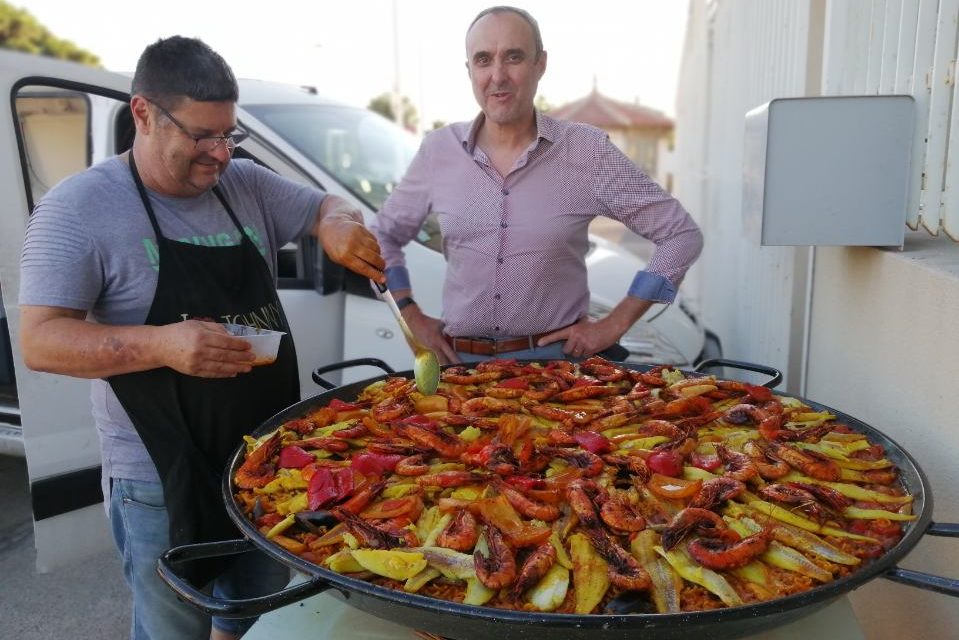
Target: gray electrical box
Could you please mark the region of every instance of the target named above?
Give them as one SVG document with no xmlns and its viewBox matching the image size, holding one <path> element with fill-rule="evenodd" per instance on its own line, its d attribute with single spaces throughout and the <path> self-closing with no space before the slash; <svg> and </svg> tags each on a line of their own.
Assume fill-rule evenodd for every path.
<svg viewBox="0 0 959 640">
<path fill-rule="evenodd" d="M 914 99 L 910 96 L 841 96 L 774 99 L 746 114 L 745 133 L 743 215 L 747 234 L 762 245 L 902 246 L 904 236 L 915 116 Z"/>
</svg>

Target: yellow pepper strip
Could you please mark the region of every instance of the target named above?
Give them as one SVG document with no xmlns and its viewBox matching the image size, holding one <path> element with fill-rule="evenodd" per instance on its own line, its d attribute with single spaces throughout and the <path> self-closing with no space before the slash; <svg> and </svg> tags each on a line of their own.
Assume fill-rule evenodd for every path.
<svg viewBox="0 0 959 640">
<path fill-rule="evenodd" d="M 608 566 L 605 560 L 598 555 L 585 535 L 577 533 L 569 537 L 570 553 L 574 565 L 573 574 L 574 591 L 575 599 L 574 612 L 581 615 L 591 613 L 602 600 L 611 583 L 608 574 Z"/>
<path fill-rule="evenodd" d="M 789 415 L 789 417 L 791 422 L 801 422 L 806 423 L 813 422 L 822 423 L 828 420 L 834 420 L 836 416 L 828 412 L 796 412 Z"/>
<path fill-rule="evenodd" d="M 913 514 L 905 514 L 878 509 L 864 509 L 850 506 L 843 510 L 844 517 L 855 519 L 869 519 L 873 520 L 884 519 L 894 521 L 911 521 L 917 519 L 918 516 Z"/>
<path fill-rule="evenodd" d="M 354 558 L 351 551 L 346 548 L 329 556 L 324 562 L 327 567 L 338 573 L 353 573 L 363 571 L 363 567 Z"/>
<path fill-rule="evenodd" d="M 467 442 L 472 442 L 478 439 L 482 435 L 482 431 L 476 427 L 472 426 L 468 426 L 459 433 L 459 437 L 463 440 Z"/>
<path fill-rule="evenodd" d="M 690 465 L 683 465 L 682 478 L 686 480 L 706 480 L 718 477 L 717 475 L 701 468 Z"/>
<path fill-rule="evenodd" d="M 483 605 L 496 595 L 497 591 L 488 588 L 480 582 L 477 578 L 467 580 L 467 587 L 464 599 L 464 604 L 481 606 L 479 605 Z"/>
<path fill-rule="evenodd" d="M 632 554 L 649 575 L 651 580 L 650 594 L 658 613 L 677 613 L 681 611 L 680 596 L 683 584 L 682 578 L 672 568 L 667 561 L 657 555 L 655 548 L 660 536 L 649 528 L 638 533 L 631 542 L 630 549 Z"/>
<path fill-rule="evenodd" d="M 267 532 L 266 537 L 267 539 L 271 539 L 289 529 L 295 523 L 295 514 L 291 513 L 275 525 Z"/>
<path fill-rule="evenodd" d="M 396 580 L 406 580 L 421 572 L 427 565 L 427 561 L 422 553 L 384 549 L 356 549 L 352 551 L 353 558 L 365 569 L 382 576 Z"/>
<path fill-rule="evenodd" d="M 404 585 L 404 591 L 411 593 L 416 593 L 424 586 L 434 579 L 442 575 L 440 571 L 433 567 L 428 566 L 419 573 L 407 579 Z"/>
<path fill-rule="evenodd" d="M 293 498 L 275 504 L 277 513 L 282 515 L 293 514 L 307 510 L 308 506 L 308 495 L 305 493 L 298 493 Z"/>
<path fill-rule="evenodd" d="M 837 548 L 825 542 L 815 534 L 783 523 L 771 524 L 773 536 L 776 540 L 786 545 L 822 558 L 830 562 L 852 566 L 859 564 L 860 559 Z M 744 515 L 739 520 L 750 529 L 752 533 L 758 532 L 762 527 L 750 518 Z"/>
<path fill-rule="evenodd" d="M 526 598 L 532 605 L 541 611 L 552 611 L 559 607 L 565 600 L 569 585 L 569 569 L 557 563 L 552 566 L 538 583 L 527 592 Z"/>
<path fill-rule="evenodd" d="M 742 604 L 742 600 L 738 594 L 720 574 L 699 565 L 692 559 L 684 549 L 677 547 L 667 552 L 660 546 L 654 546 L 655 551 L 661 555 L 682 578 L 702 586 L 717 596 L 728 606 L 737 606 Z"/>
<path fill-rule="evenodd" d="M 567 569 L 572 569 L 573 565 L 572 561 L 567 552 L 560 538 L 559 532 L 554 529 L 548 541 L 552 544 L 556 553 L 556 562 Z"/>
<path fill-rule="evenodd" d="M 904 496 L 897 496 L 867 489 L 855 484 L 825 481 L 811 478 L 795 472 L 789 472 L 782 480 L 822 485 L 833 489 L 845 496 L 857 500 L 888 504 L 906 504 L 913 502 L 913 497 L 908 495 Z"/>
<path fill-rule="evenodd" d="M 802 574 L 824 583 L 832 580 L 832 574 L 809 560 L 801 553 L 774 540 L 770 544 L 767 550 L 760 557 L 765 563 L 784 569 Z"/>
<path fill-rule="evenodd" d="M 769 571 L 765 564 L 758 560 L 754 560 L 744 566 L 732 570 L 733 574 L 746 581 L 765 588 L 764 591 L 768 592 L 769 580 Z"/>
<path fill-rule="evenodd" d="M 639 449 L 650 449 L 659 444 L 669 441 L 669 438 L 665 436 L 649 436 L 651 437 L 639 438 L 625 441 L 619 444 L 618 450 Z"/>
<path fill-rule="evenodd" d="M 453 519 L 453 515 L 448 513 L 444 514 L 441 514 L 432 527 L 425 536 L 423 546 L 435 546 L 436 540 L 440 534 Z"/>
<path fill-rule="evenodd" d="M 862 471 L 867 470 L 882 469 L 892 467 L 893 463 L 886 459 L 874 460 L 861 460 L 848 458 L 840 448 L 818 444 L 797 442 L 795 447 L 819 453 L 833 460 L 842 468 Z"/>
<path fill-rule="evenodd" d="M 872 538 L 851 533 L 844 530 L 823 525 L 787 510 L 767 502 L 759 500 L 750 500 L 747 505 L 756 511 L 775 518 L 804 530 L 835 537 L 843 537 L 862 541 L 879 542 Z"/>
<path fill-rule="evenodd" d="M 418 485 L 414 482 L 406 482 L 408 483 L 395 484 L 388 486 L 380 493 L 383 498 L 391 499 L 400 498 L 419 491 Z"/>
</svg>

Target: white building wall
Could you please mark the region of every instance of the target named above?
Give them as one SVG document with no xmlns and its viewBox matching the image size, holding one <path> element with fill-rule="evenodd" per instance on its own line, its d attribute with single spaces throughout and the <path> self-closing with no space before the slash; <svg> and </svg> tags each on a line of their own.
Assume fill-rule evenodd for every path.
<svg viewBox="0 0 959 640">
<path fill-rule="evenodd" d="M 959 389 L 959 334 L 953 330 L 959 313 L 959 245 L 921 233 L 909 233 L 903 252 L 866 248 L 817 248 L 757 247 L 742 233 L 741 206 L 744 113 L 772 98 L 819 94 L 908 93 L 913 72 L 924 81 L 924 69 L 909 70 L 924 53 L 918 47 L 914 58 L 890 51 L 889 43 L 915 34 L 916 43 L 935 41 L 937 24 L 927 16 L 941 6 L 936 0 L 692 0 L 677 102 L 675 193 L 700 222 L 707 240 L 703 255 L 688 277 L 688 293 L 695 296 L 706 324 L 720 335 L 727 357 L 773 364 L 787 372 L 786 388 L 859 417 L 889 435 L 914 455 L 929 477 L 935 498 L 934 521 L 959 522 L 959 490 L 955 460 L 959 445 L 955 398 Z M 850 596 L 866 638 L 959 638 L 959 602 L 952 598 L 876 579 Z M 952 539 L 926 537 L 901 565 L 959 579 L 959 548 Z M 945 201 L 944 216 L 959 214 Z M 953 45 L 951 70 L 957 55 Z M 941 0 L 951 8 L 955 0 Z"/>
</svg>

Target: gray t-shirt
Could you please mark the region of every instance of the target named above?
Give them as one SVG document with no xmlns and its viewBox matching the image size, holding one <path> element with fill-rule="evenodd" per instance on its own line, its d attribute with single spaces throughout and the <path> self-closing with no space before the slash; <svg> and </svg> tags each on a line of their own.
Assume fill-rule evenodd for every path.
<svg viewBox="0 0 959 640">
<path fill-rule="evenodd" d="M 58 183 L 37 205 L 27 227 L 21 263 L 20 303 L 83 310 L 99 323 L 117 325 L 144 324 L 154 296 L 159 268 L 156 237 L 125 160 L 118 155 Z M 313 188 L 290 181 L 248 160 L 232 160 L 218 183 L 244 230 L 265 259 L 275 279 L 278 248 L 310 231 L 324 194 Z M 156 469 L 130 420 L 106 380 L 92 380 L 91 398 L 93 415 L 100 437 L 104 478 L 114 477 L 141 480 L 158 480 Z M 210 246 L 238 245 L 241 235 L 212 191 L 192 198 L 171 197 L 148 192 L 163 235 L 179 241 Z"/>
</svg>

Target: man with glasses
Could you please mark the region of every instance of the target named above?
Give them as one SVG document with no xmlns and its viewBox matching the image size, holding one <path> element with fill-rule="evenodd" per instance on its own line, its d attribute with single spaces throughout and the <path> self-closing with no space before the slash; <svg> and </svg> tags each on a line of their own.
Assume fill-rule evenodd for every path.
<svg viewBox="0 0 959 640">
<path fill-rule="evenodd" d="M 172 546 L 237 537 L 220 497 L 219 481 L 229 456 L 245 435 L 268 417 L 299 399 L 297 364 L 288 325 L 276 291 L 277 250 L 286 243 L 312 232 L 332 259 L 370 279 L 385 281 L 377 240 L 363 227 L 361 213 L 342 199 L 282 178 L 248 160 L 231 161 L 234 149 L 247 135 L 236 128 L 237 83 L 226 61 L 199 40 L 172 36 L 148 46 L 139 60 L 133 81 L 130 107 L 136 131 L 132 151 L 104 161 L 60 183 L 38 203 L 27 229 L 21 263 L 21 342 L 25 362 L 31 369 L 91 379 L 93 412 L 101 442 L 105 495 L 110 496 L 110 521 L 133 596 L 133 639 L 240 637 L 254 620 L 212 619 L 182 602 L 156 575 L 156 558 Z M 205 561 L 188 567 L 189 579 L 223 598 L 248 598 L 276 591 L 288 581 L 288 571 L 257 551 L 233 561 Z M 249 343 L 228 333 L 220 323 L 230 321 L 286 332 L 274 364 L 254 367 Z"/>
</svg>

